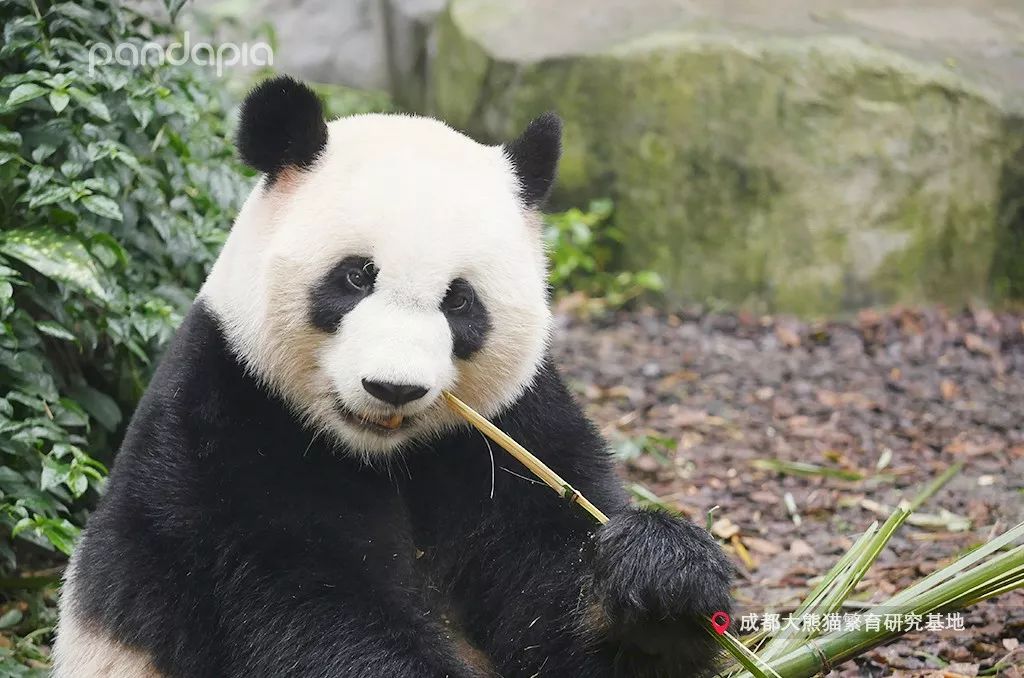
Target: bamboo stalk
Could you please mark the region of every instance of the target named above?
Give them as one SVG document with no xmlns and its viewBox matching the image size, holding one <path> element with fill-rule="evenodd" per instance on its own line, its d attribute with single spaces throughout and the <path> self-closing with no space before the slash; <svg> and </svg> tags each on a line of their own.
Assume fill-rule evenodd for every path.
<svg viewBox="0 0 1024 678">
<path fill-rule="evenodd" d="M 780 673 L 788 678 L 811 678 L 829 667 L 837 665 L 874 647 L 902 634 L 903 630 L 889 630 L 882 626 L 877 630 L 860 629 L 852 632 L 836 632 L 819 638 L 773 662 L 772 666 Z M 925 615 L 931 612 L 959 608 L 959 602 L 971 592 L 984 587 L 986 581 L 996 576 L 1010 564 L 1024 563 L 1024 546 L 982 565 L 954 579 L 947 580 L 933 589 L 895 608 L 891 600 L 875 609 L 881 612 L 898 610 L 898 613 Z M 970 602 L 978 602 L 1015 587 L 1010 586 L 976 598 Z M 1016 588 L 1024 582 L 1016 581 Z"/>
<path fill-rule="evenodd" d="M 608 523 L 608 517 L 584 496 L 542 461 L 488 420 L 447 390 L 442 393 L 447 405 L 485 435 L 511 454 L 536 476 L 569 502 L 578 504 L 601 524 Z"/>
<path fill-rule="evenodd" d="M 964 468 L 965 462 L 961 461 L 952 465 L 948 468 L 925 487 L 914 500 L 910 501 L 909 510 L 911 513 L 915 512 L 927 501 L 950 481 L 955 476 Z"/>
</svg>

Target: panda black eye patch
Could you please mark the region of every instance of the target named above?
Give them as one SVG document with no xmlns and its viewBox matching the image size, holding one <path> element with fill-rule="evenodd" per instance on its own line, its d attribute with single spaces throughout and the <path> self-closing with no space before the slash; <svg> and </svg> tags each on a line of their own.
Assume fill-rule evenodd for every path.
<svg viewBox="0 0 1024 678">
<path fill-rule="evenodd" d="M 467 359 L 481 349 L 491 328 L 491 323 L 488 311 L 469 282 L 460 277 L 451 282 L 440 307 L 447 319 L 453 337 L 453 352 L 458 359 Z"/>
<path fill-rule="evenodd" d="M 372 293 L 378 271 L 370 258 L 362 256 L 351 256 L 344 259 L 332 268 L 310 291 L 310 321 L 314 327 L 329 333 L 336 331 L 343 316 L 354 308 L 363 299 Z"/>
</svg>

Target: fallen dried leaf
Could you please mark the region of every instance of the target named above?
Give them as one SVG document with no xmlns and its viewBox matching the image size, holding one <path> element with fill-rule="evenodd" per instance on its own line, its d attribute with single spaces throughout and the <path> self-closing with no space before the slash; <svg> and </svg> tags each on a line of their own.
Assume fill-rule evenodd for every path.
<svg viewBox="0 0 1024 678">
<path fill-rule="evenodd" d="M 789 327 L 782 325 L 777 325 L 775 329 L 776 336 L 781 344 L 788 348 L 795 348 L 800 346 L 801 342 L 800 335 L 795 331 Z"/>
<path fill-rule="evenodd" d="M 800 539 L 796 539 L 791 544 L 789 550 L 790 554 L 797 558 L 811 556 L 815 555 L 815 551 L 807 542 Z"/>
<path fill-rule="evenodd" d="M 947 666 L 944 671 L 944 675 L 950 678 L 961 678 L 965 677 L 972 678 L 978 676 L 979 667 L 977 664 L 965 663 L 955 663 Z"/>
<path fill-rule="evenodd" d="M 740 528 L 727 518 L 723 517 L 715 521 L 712 525 L 712 532 L 721 539 L 727 540 L 739 533 Z"/>
<path fill-rule="evenodd" d="M 783 551 L 782 547 L 770 541 L 760 538 L 745 536 L 744 541 L 749 550 L 753 551 L 761 555 L 776 555 Z"/>
<path fill-rule="evenodd" d="M 944 379 L 940 385 L 940 390 L 942 398 L 947 401 L 951 401 L 955 399 L 959 393 L 959 389 L 955 383 L 948 379 Z"/>
<path fill-rule="evenodd" d="M 735 534 L 731 537 L 730 541 L 737 554 L 748 570 L 753 571 L 757 569 L 757 563 L 750 555 L 743 542 L 739 534 Z"/>
<path fill-rule="evenodd" d="M 964 338 L 965 347 L 971 352 L 991 357 L 998 352 L 996 348 L 992 346 L 978 335 L 971 333 L 967 333 Z"/>
</svg>

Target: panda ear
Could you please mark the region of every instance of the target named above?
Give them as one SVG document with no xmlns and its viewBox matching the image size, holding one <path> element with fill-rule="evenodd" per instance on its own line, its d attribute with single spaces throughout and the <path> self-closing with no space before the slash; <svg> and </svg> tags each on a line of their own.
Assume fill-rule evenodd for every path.
<svg viewBox="0 0 1024 678">
<path fill-rule="evenodd" d="M 281 171 L 290 167 L 302 169 L 310 167 L 326 147 L 328 132 L 320 101 L 311 88 L 288 76 L 279 76 L 260 83 L 247 96 L 242 104 L 236 142 L 242 161 L 247 165 L 267 175 L 271 183 Z"/>
<path fill-rule="evenodd" d="M 546 112 L 530 122 L 525 131 L 516 139 L 503 145 L 505 152 L 512 164 L 520 184 L 522 199 L 527 206 L 533 208 L 540 207 L 549 195 L 555 179 L 558 161 L 561 153 L 562 122 L 558 115 L 552 112 Z"/>
</svg>

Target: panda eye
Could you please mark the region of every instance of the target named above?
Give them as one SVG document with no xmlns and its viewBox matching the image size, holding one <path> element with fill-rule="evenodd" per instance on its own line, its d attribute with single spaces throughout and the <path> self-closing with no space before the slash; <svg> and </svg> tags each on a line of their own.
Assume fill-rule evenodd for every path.
<svg viewBox="0 0 1024 678">
<path fill-rule="evenodd" d="M 368 291 L 372 288 L 376 275 L 376 269 L 372 262 L 368 261 L 361 267 L 352 269 L 346 273 L 346 282 L 355 290 L 364 292 Z"/>
<path fill-rule="evenodd" d="M 474 299 L 472 290 L 468 289 L 452 289 L 446 296 L 443 302 L 443 307 L 446 312 L 455 313 L 462 313 L 468 310 L 472 305 Z"/>
</svg>

